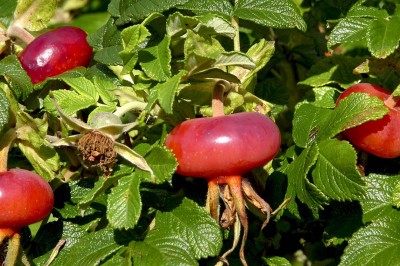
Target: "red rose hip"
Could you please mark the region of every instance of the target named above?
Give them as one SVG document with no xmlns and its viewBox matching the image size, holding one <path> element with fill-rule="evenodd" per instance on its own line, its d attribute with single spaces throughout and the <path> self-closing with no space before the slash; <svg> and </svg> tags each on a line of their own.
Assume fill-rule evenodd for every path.
<svg viewBox="0 0 400 266">
<path fill-rule="evenodd" d="M 244 253 L 244 248 L 248 233 L 248 223 L 245 200 L 266 215 L 266 219 L 262 227 L 264 227 L 272 214 L 272 208 L 257 194 L 247 179 L 243 179 L 242 175 L 255 168 L 262 166 L 274 158 L 280 148 L 281 141 L 279 129 L 271 119 L 261 114 L 253 112 L 245 112 L 228 115 L 219 115 L 208 118 L 199 118 L 186 121 L 174 128 L 166 138 L 165 146 L 172 150 L 178 162 L 177 173 L 186 176 L 204 178 L 208 181 L 207 206 L 208 211 L 215 220 L 219 222 L 219 203 L 221 197 L 227 207 L 221 219 L 221 226 L 226 227 L 232 226 L 236 218 L 236 213 L 244 229 L 239 255 L 243 265 L 247 265 Z M 235 234 L 234 246 L 220 257 L 221 261 L 226 261 L 226 257 L 230 254 L 237 244 L 238 234 Z"/>
<path fill-rule="evenodd" d="M 376 120 L 368 121 L 358 126 L 345 130 L 342 134 L 355 146 L 369 153 L 382 158 L 394 158 L 400 156 L 400 132 L 399 128 L 400 122 L 400 103 L 397 103 L 392 100 L 390 92 L 376 85 L 365 83 L 360 83 L 350 87 L 341 94 L 336 103 L 338 103 L 352 93 L 366 93 L 372 96 L 375 96 L 382 100 L 389 109 L 389 113 L 380 119 Z"/>
<path fill-rule="evenodd" d="M 229 115 L 194 119 L 183 122 L 171 131 L 165 142 L 166 147 L 171 149 L 175 155 L 178 161 L 178 166 L 177 173 L 186 176 L 211 178 L 211 177 L 235 175 L 241 175 L 270 161 L 277 153 L 280 147 L 280 134 L 279 130 L 273 121 L 268 117 L 258 113 L 245 112 Z"/>
<path fill-rule="evenodd" d="M 18 233 L 21 228 L 41 220 L 48 216 L 53 208 L 54 200 L 54 195 L 52 189 L 48 183 L 38 175 L 29 171 L 21 169 L 12 169 L 8 171 L 0 173 L 0 231 L 8 231 L 12 233 Z"/>
<path fill-rule="evenodd" d="M 65 26 L 45 33 L 39 36 L 30 43 L 22 52 L 19 56 L 19 59 L 22 65 L 34 84 L 39 83 L 50 77 L 55 76 L 79 66 L 87 66 L 91 59 L 93 51 L 92 47 L 90 47 L 86 39 L 87 35 L 84 31 L 78 28 L 70 26 Z"/>
</svg>

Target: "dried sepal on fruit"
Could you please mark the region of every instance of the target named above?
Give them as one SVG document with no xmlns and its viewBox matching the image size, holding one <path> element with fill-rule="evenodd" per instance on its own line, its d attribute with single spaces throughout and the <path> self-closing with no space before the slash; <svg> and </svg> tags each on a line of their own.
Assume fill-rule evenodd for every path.
<svg viewBox="0 0 400 266">
<path fill-rule="evenodd" d="M 97 127 L 97 123 L 89 125 L 78 119 L 66 115 L 61 109 L 55 99 L 51 98 L 63 121 L 79 134 L 73 135 L 60 139 L 53 137 L 48 138 L 52 146 L 76 146 L 82 157 L 83 161 L 93 167 L 97 167 L 103 171 L 106 177 L 110 174 L 117 160 L 117 155 L 119 155 L 142 170 L 149 171 L 152 175 L 152 170 L 143 157 L 125 145 L 116 141 L 123 133 L 129 131 L 138 124 L 135 122 L 124 124 L 112 120 L 110 124 Z M 108 119 L 102 119 L 103 121 Z"/>
</svg>

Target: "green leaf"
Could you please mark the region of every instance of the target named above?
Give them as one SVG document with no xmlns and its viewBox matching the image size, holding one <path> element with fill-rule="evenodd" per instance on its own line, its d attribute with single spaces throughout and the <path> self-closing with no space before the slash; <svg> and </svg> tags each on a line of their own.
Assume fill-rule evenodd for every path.
<svg viewBox="0 0 400 266">
<path fill-rule="evenodd" d="M 322 205 L 326 204 L 328 198 L 313 184 L 308 180 L 308 173 L 313 165 L 316 163 L 318 156 L 318 150 L 316 145 L 313 145 L 303 150 L 300 155 L 291 162 L 287 170 L 288 180 L 288 186 L 285 198 L 291 198 L 291 200 L 287 207 L 289 211 L 297 217 L 300 218 L 300 213 L 299 215 L 297 204 L 295 199 L 298 198 L 301 202 L 305 204 L 311 209 L 313 216 L 317 218 L 319 210 L 323 209 Z"/>
<path fill-rule="evenodd" d="M 47 144 L 44 139 L 47 132 L 48 124 L 46 119 L 33 119 L 31 116 L 24 112 L 20 111 L 17 118 L 18 124 L 18 141 L 17 143 L 19 148 L 38 174 L 47 180 L 51 180 L 55 177 L 55 173 L 59 170 L 60 165 L 59 156 L 55 149 Z"/>
<path fill-rule="evenodd" d="M 173 105 L 178 88 L 182 77 L 186 72 L 184 71 L 180 71 L 180 72 L 172 77 L 167 79 L 164 83 L 159 83 L 151 89 L 157 92 L 157 96 L 158 102 L 163 109 L 166 113 L 171 114 L 173 111 Z"/>
<path fill-rule="evenodd" d="M 341 55 L 332 55 L 334 56 L 326 57 L 314 64 L 308 72 L 308 77 L 304 80 L 299 82 L 299 84 L 312 86 L 313 87 L 321 87 L 329 84 L 333 84 L 337 83 L 343 87 L 346 88 L 356 83 L 360 80 L 360 75 L 353 74 L 353 70 L 362 63 L 364 59 L 355 57 L 349 57 Z"/>
<path fill-rule="evenodd" d="M 144 25 L 140 24 L 139 25 L 135 25 L 125 28 L 121 33 L 123 44 L 124 49 L 119 54 L 123 61 L 124 67 L 121 74 L 126 74 L 130 72 L 134 67 L 138 59 L 138 51 L 146 45 L 148 40 L 147 39 L 151 34 Z"/>
<path fill-rule="evenodd" d="M 397 265 L 400 259 L 400 223 L 398 222 L 400 218 L 400 212 L 398 211 L 388 216 L 382 217 L 356 232 L 349 241 L 340 262 L 339 266 L 357 266 L 361 265 L 365 266 L 380 265 Z"/>
<path fill-rule="evenodd" d="M 119 17 L 118 24 L 125 24 L 129 22 L 135 23 L 147 17 L 151 14 L 157 12 L 161 13 L 173 7 L 186 3 L 189 0 L 167 0 L 163 1 L 149 0 L 120 0 L 118 13 Z"/>
<path fill-rule="evenodd" d="M 273 55 L 275 50 L 275 42 L 271 41 L 266 41 L 265 39 L 261 39 L 258 43 L 253 44 L 246 53 L 247 57 L 255 64 L 253 68 L 250 69 L 241 67 L 234 67 L 229 70 L 229 72 L 239 78 L 242 82 L 242 87 L 248 91 L 252 90 L 246 87 L 257 77 L 257 73 L 269 62 Z"/>
<path fill-rule="evenodd" d="M 201 22 L 199 25 L 198 24 L 194 30 L 194 31 L 202 35 L 208 35 L 212 36 L 219 35 L 228 37 L 232 39 L 233 39 L 236 34 L 235 29 L 231 24 L 231 23 L 226 20 L 222 18 L 209 13 L 205 14 L 205 15 L 197 17 Z"/>
<path fill-rule="evenodd" d="M 185 16 L 180 13 L 176 12 L 168 16 L 166 24 L 166 31 L 168 35 L 172 38 L 177 38 L 185 35 L 187 31 L 187 30 L 195 28 L 200 22 L 198 18 L 193 17 L 189 16 Z"/>
<path fill-rule="evenodd" d="M 233 7 L 230 0 L 214 0 L 204 1 L 192 0 L 180 6 L 177 8 L 189 10 L 197 14 L 215 13 L 229 19 L 233 16 Z"/>
<path fill-rule="evenodd" d="M 53 16 L 57 5 L 57 0 L 22 0 L 24 1 L 19 0 L 14 14 L 14 24 L 25 28 L 30 31 L 38 31 L 44 29 L 46 25 L 50 20 Z"/>
<path fill-rule="evenodd" d="M 246 55 L 242 53 L 238 52 L 223 52 L 225 53 L 221 53 L 221 55 L 217 57 L 214 66 L 217 67 L 236 66 L 240 66 L 244 68 L 251 69 L 255 68 L 255 65 L 253 61 Z"/>
<path fill-rule="evenodd" d="M 374 56 L 378 58 L 385 58 L 392 53 L 399 47 L 400 33 L 398 26 L 400 23 L 400 16 L 392 16 L 389 20 L 385 19 L 381 19 L 373 21 L 369 26 L 367 33 L 367 41 L 368 47 L 372 54 Z"/>
<path fill-rule="evenodd" d="M 313 88 L 307 92 L 306 93 L 306 100 L 305 102 L 311 103 L 315 106 L 317 106 L 323 108 L 334 108 L 336 105 L 336 100 L 340 93 L 336 88 L 328 86 L 324 86 L 322 87 L 317 87 Z"/>
<path fill-rule="evenodd" d="M 384 19 L 384 20 L 388 18 L 388 14 L 385 10 L 376 8 L 371 6 L 369 7 L 358 5 L 354 5 L 349 11 L 346 16 L 347 17 L 341 19 L 338 24 L 334 27 L 329 36 L 327 45 L 330 49 L 333 45 L 344 43 L 358 42 L 361 40 L 365 40 L 367 36 L 367 32 L 369 28 L 371 23 L 375 20 L 380 19 Z"/>
<path fill-rule="evenodd" d="M 62 80 L 74 89 L 79 94 L 85 97 L 92 98 L 94 102 L 97 102 L 99 98 L 99 93 L 98 95 L 97 87 L 88 79 L 84 77 L 64 77 L 66 78 L 62 78 Z"/>
<path fill-rule="evenodd" d="M 352 18 L 345 18 L 340 21 L 333 29 L 329 36 L 327 46 L 330 48 L 337 44 L 346 43 L 356 42 L 361 40 L 366 39 L 367 31 L 370 24 L 372 20 L 365 18 L 361 17 L 357 18 L 350 17 Z"/>
<path fill-rule="evenodd" d="M 170 65 L 171 59 L 171 52 L 169 48 L 170 44 L 170 37 L 166 34 L 162 41 L 158 44 L 154 46 L 147 47 L 139 51 L 139 61 L 141 66 L 143 70 L 146 74 L 148 76 L 152 79 L 160 82 L 165 81 L 171 76 L 171 69 Z"/>
<path fill-rule="evenodd" d="M 107 257 L 116 252 L 122 247 L 116 243 L 113 231 L 109 229 L 104 229 L 99 231 L 98 231 L 85 235 L 79 239 L 79 241 L 70 248 L 68 257 L 65 258 L 64 265 L 100 265 Z"/>
<path fill-rule="evenodd" d="M 392 194 L 392 198 L 393 200 L 392 199 L 393 206 L 397 207 L 395 208 L 400 208 L 400 181 L 395 187 Z"/>
<path fill-rule="evenodd" d="M 22 67 L 16 55 L 11 55 L 4 58 L 0 61 L 0 75 L 2 75 L 9 81 L 11 89 L 12 89 L 18 99 L 25 100 L 32 91 L 33 93 L 33 85 L 29 77 L 25 71 Z"/>
<path fill-rule="evenodd" d="M 106 104 L 108 109 L 112 109 L 115 110 L 118 101 L 116 97 L 112 92 L 115 88 L 113 84 L 105 83 L 104 80 L 101 80 L 95 77 L 94 80 L 94 84 L 97 89 L 97 93 L 99 94 L 100 98 L 104 104 Z"/>
<path fill-rule="evenodd" d="M 399 181 L 400 175 L 391 176 L 375 174 L 370 174 L 366 180 L 368 187 L 366 194 L 360 201 L 363 211 L 363 221 L 366 223 L 380 218 L 381 217 L 386 217 L 398 212 L 393 206 L 393 198 L 392 196 Z"/>
<path fill-rule="evenodd" d="M 297 146 L 305 148 L 311 145 L 319 134 L 320 127 L 323 123 L 331 114 L 332 110 L 318 107 L 312 104 L 305 103 L 296 108 L 293 120 L 293 134 L 292 132 L 293 139 Z"/>
<path fill-rule="evenodd" d="M 185 68 L 189 74 L 207 69 L 212 67 L 216 59 L 222 55 L 225 51 L 221 44 L 214 38 L 205 36 L 201 36 L 190 30 L 189 29 L 184 45 L 184 50 L 185 60 L 184 58 Z"/>
<path fill-rule="evenodd" d="M 218 255 L 222 246 L 222 235 L 218 225 L 203 208 L 199 206 L 191 200 L 184 199 L 181 205 L 169 212 L 157 212 L 155 219 L 155 228 L 149 231 L 144 241 L 140 242 L 131 242 L 129 248 L 131 254 L 135 265 L 153 266 L 198 265 L 197 259 L 205 258 Z"/>
<path fill-rule="evenodd" d="M 325 124 L 321 125 L 319 139 L 330 138 L 345 130 L 359 125 L 371 120 L 376 120 L 381 118 L 388 113 L 388 109 L 381 100 L 376 97 L 372 97 L 365 93 L 353 93 L 341 101 L 331 114 L 329 118 L 325 120 Z"/>
<path fill-rule="evenodd" d="M 79 201 L 78 206 L 82 209 L 86 209 L 96 198 L 104 193 L 109 188 L 114 185 L 116 181 L 120 179 L 121 177 L 129 175 L 132 173 L 132 169 L 129 167 L 121 167 L 121 169 L 116 170 L 118 171 L 113 171 L 106 179 L 102 178 L 99 178 L 95 183 L 93 188 L 85 194 L 83 198 Z M 124 165 L 119 164 L 122 166 Z"/>
<path fill-rule="evenodd" d="M 312 173 L 314 183 L 324 194 L 331 198 L 339 201 L 359 199 L 364 194 L 366 187 L 365 181 L 362 178 L 356 166 L 357 160 L 357 156 L 356 152 L 350 143 L 333 139 L 329 139 L 317 143 L 318 149 L 319 150 L 318 159 L 315 168 Z"/>
<path fill-rule="evenodd" d="M 146 160 L 150 166 L 153 171 L 155 179 L 154 178 L 150 181 L 157 183 L 162 183 L 168 181 L 170 181 L 177 167 L 177 163 L 175 158 L 172 152 L 163 146 L 159 145 L 153 147 L 149 154 L 145 156 Z"/>
<path fill-rule="evenodd" d="M 65 113 L 65 114 L 70 116 L 76 113 L 77 111 L 85 109 L 91 106 L 96 104 L 96 101 L 91 97 L 84 95 L 78 94 L 77 92 L 70 90 L 57 90 L 52 92 L 53 95 L 56 101 Z M 52 103 L 48 97 L 46 97 L 44 103 L 45 108 L 50 111 L 54 111 L 55 109 L 53 102 Z"/>
<path fill-rule="evenodd" d="M 1 0 L 0 1 L 0 8 L 1 12 L 0 17 L 0 23 L 1 23 L 7 27 L 10 25 L 13 19 L 13 14 L 17 5 L 17 1 Z"/>
<path fill-rule="evenodd" d="M 217 68 L 209 68 L 209 69 L 199 72 L 197 72 L 192 75 L 191 75 L 189 80 L 199 80 L 204 81 L 208 80 L 209 81 L 213 79 L 221 80 L 222 79 L 233 83 L 240 84 L 240 81 L 235 74 L 231 74 L 221 69 Z M 203 85 L 203 83 L 198 85 Z M 217 81 L 213 82 L 216 83 Z"/>
<path fill-rule="evenodd" d="M 1 133 L 9 120 L 9 104 L 6 93 L 0 87 L 0 131 Z"/>
<path fill-rule="evenodd" d="M 89 44 L 96 49 L 94 59 L 99 62 L 108 65 L 122 65 L 123 63 L 122 59 L 119 56 L 119 52 L 123 49 L 122 44 L 122 40 L 121 33 L 115 25 L 113 19 L 109 19 L 107 23 L 96 31 L 88 35 L 87 39 Z"/>
<path fill-rule="evenodd" d="M 346 16 L 346 17 L 351 18 L 361 18 L 361 17 L 373 19 L 385 19 L 389 17 L 388 12 L 384 9 L 380 9 L 376 7 L 359 5 L 355 4 L 349 11 Z"/>
<path fill-rule="evenodd" d="M 114 149 L 118 154 L 131 163 L 141 169 L 147 171 L 151 174 L 152 174 L 152 170 L 144 158 L 129 147 L 121 143 L 115 141 L 114 145 Z"/>
<path fill-rule="evenodd" d="M 111 193 L 108 197 L 107 218 L 112 226 L 119 229 L 127 229 L 134 228 L 140 216 L 142 208 L 142 205 L 139 188 L 140 186 L 140 178 L 139 178 L 133 174 L 127 175 L 119 179 L 117 186 L 111 189 Z"/>
<path fill-rule="evenodd" d="M 287 259 L 283 257 L 274 256 L 272 257 L 264 257 L 262 258 L 264 262 L 267 266 L 290 266 L 292 265 Z"/>
<path fill-rule="evenodd" d="M 299 9 L 293 1 L 289 0 L 262 0 L 258 1 L 250 0 L 238 0 L 235 11 L 234 10 L 234 15 L 242 19 L 249 20 L 265 26 L 276 28 L 292 28 L 296 27 L 301 30 L 305 32 L 307 26 L 305 22 L 302 17 Z"/>
<path fill-rule="evenodd" d="M 56 152 L 53 147 L 43 145 L 38 148 L 35 147 L 30 143 L 26 141 L 21 141 L 18 143 L 18 147 L 22 152 L 25 157 L 31 164 L 37 173 L 45 179 L 49 181 L 55 178 L 55 172 L 59 167 L 59 156 Z"/>
<path fill-rule="evenodd" d="M 35 244 L 40 246 L 36 248 L 40 250 L 36 251 L 43 255 L 43 248 L 49 251 L 43 256 L 34 259 L 35 265 L 44 265 L 49 258 L 52 252 L 51 248 L 54 248 L 61 239 L 66 241 L 64 245 L 63 244 L 62 250 L 55 259 L 52 265 L 63 265 L 68 257 L 70 248 L 75 244 L 87 233 L 82 226 L 75 224 L 71 222 L 58 220 L 57 222 L 51 222 L 46 224 L 40 228 L 34 239 L 32 243 L 31 250 L 35 251 L 35 245 Z"/>
</svg>

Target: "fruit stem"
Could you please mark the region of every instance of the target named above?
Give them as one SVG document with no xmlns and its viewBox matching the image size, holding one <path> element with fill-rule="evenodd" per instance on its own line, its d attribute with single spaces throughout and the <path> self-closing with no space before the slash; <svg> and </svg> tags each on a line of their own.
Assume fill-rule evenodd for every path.
<svg viewBox="0 0 400 266">
<path fill-rule="evenodd" d="M 25 46 L 27 45 L 35 39 L 35 37 L 22 27 L 15 25 L 11 25 L 7 30 L 7 35 L 12 38 L 16 38 L 22 42 Z"/>
<path fill-rule="evenodd" d="M 244 266 L 248 265 L 245 258 L 244 253 L 245 246 L 248 234 L 248 221 L 245 206 L 245 204 L 242 192 L 242 177 L 240 176 L 231 176 L 227 177 L 227 183 L 232 195 L 235 207 L 239 218 L 244 230 L 240 249 L 239 254 L 241 261 Z"/>
<path fill-rule="evenodd" d="M 212 106 L 213 116 L 215 117 L 224 115 L 224 108 L 223 101 L 224 93 L 226 85 L 224 81 L 219 81 L 215 84 L 213 92 Z"/>
<path fill-rule="evenodd" d="M 15 233 L 9 240 L 8 245 L 8 249 L 4 265 L 16 265 L 16 263 L 20 250 L 21 243 L 20 240 L 20 235 L 19 233 Z"/>
<path fill-rule="evenodd" d="M 0 172 L 6 172 L 7 170 L 8 154 L 11 146 L 17 135 L 16 133 L 16 129 L 14 128 L 9 128 L 3 136 L 0 141 Z"/>
</svg>

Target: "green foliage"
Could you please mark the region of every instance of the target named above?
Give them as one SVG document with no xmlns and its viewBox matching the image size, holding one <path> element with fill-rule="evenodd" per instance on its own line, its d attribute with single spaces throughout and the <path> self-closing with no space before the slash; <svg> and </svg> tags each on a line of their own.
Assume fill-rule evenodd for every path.
<svg viewBox="0 0 400 266">
<path fill-rule="evenodd" d="M 222 240 L 222 235 L 215 221 L 201 208 L 196 204 L 189 200 L 184 200 L 181 205 L 171 212 L 167 213 L 162 213 L 158 212 L 155 218 L 156 222 L 155 226 L 148 234 L 146 238 L 143 242 L 133 242 L 128 248 L 133 257 L 134 262 L 141 265 L 159 265 L 160 262 L 163 265 L 175 265 L 179 264 L 186 265 L 191 265 L 196 264 L 196 259 L 204 258 L 218 254 L 221 248 Z"/>
<path fill-rule="evenodd" d="M 389 264 L 396 264 L 399 258 L 398 254 L 400 246 L 399 223 L 398 224 L 399 213 L 397 212 L 392 215 L 381 217 L 365 227 L 356 232 L 350 241 L 348 247 L 347 247 L 339 265 L 379 265 L 388 263 Z M 366 258 L 365 254 L 369 254 Z"/>
<path fill-rule="evenodd" d="M 4 127 L 5 127 L 9 120 L 9 111 L 8 113 L 9 107 L 9 103 L 5 93 L 4 90 L 0 90 L 0 131 L 1 133 Z"/>
<path fill-rule="evenodd" d="M 359 150 L 342 136 L 343 131 L 385 116 L 389 110 L 381 99 L 362 93 L 355 93 L 336 104 L 338 95 L 353 84 L 367 82 L 378 84 L 393 92 L 394 100 L 400 95 L 399 30 L 400 13 L 395 1 L 380 1 L 224 0 L 171 0 L 163 1 L 147 0 L 73 1 L 0 1 L 0 131 L 3 137 L 10 133 L 13 139 L 1 138 L 0 154 L 7 152 L 8 168 L 25 168 L 39 173 L 55 190 L 56 204 L 52 213 L 25 242 L 27 256 L 37 265 L 155 265 L 215 265 L 221 256 L 234 245 L 239 232 L 233 229 L 222 229 L 204 208 L 207 190 L 206 180 L 176 175 L 178 165 L 174 154 L 163 145 L 168 132 L 181 121 L 214 114 L 211 103 L 215 86 L 224 86 L 224 113 L 259 112 L 273 118 L 281 131 L 281 150 L 273 161 L 246 175 L 262 198 L 275 210 L 286 198 L 291 201 L 260 231 L 264 217 L 260 213 L 248 214 L 250 228 L 245 253 L 250 265 L 298 265 L 302 263 L 320 265 L 395 265 L 399 259 L 400 236 L 399 219 L 400 193 L 399 158 L 381 159 Z M 77 68 L 33 85 L 16 57 L 24 47 L 6 31 L 12 27 L 21 27 L 35 34 L 66 24 L 88 29 L 88 42 L 95 49 L 91 66 Z M 108 173 L 84 160 L 76 147 L 84 133 L 98 130 L 89 127 L 92 118 L 99 112 L 114 113 L 124 124 L 102 128 L 114 142 L 113 150 L 119 153 L 117 160 Z M 240 264 L 237 249 L 227 258 L 231 265 Z M 57 20 L 56 11 L 72 21 Z M 62 111 L 56 109 L 53 98 Z"/>
<path fill-rule="evenodd" d="M 18 99 L 25 100 L 33 91 L 33 86 L 28 75 L 23 69 L 21 65 L 16 56 L 12 55 L 6 57 L 0 61 L 0 74 L 6 78 L 8 82 L 13 83 L 11 88 L 13 92 Z"/>
<path fill-rule="evenodd" d="M 361 41 L 365 42 L 369 50 L 374 57 L 381 58 L 385 58 L 394 52 L 398 47 L 400 39 L 400 35 L 397 32 L 397 27 L 400 17 L 397 9 L 390 16 L 386 10 L 375 7 L 368 7 L 358 4 L 351 8 L 345 17 L 341 19 L 335 27 L 330 35 L 328 43 L 328 47 L 331 47 L 337 44 L 344 43 L 348 43 Z"/>
<path fill-rule="evenodd" d="M 25 1 L 17 1 L 18 3 L 14 12 L 14 25 L 23 25 L 27 29 L 31 31 L 37 31 L 42 30 L 53 16 L 56 8 L 57 1 L 55 0 L 46 1 L 42 0 L 29 0 Z"/>
</svg>

